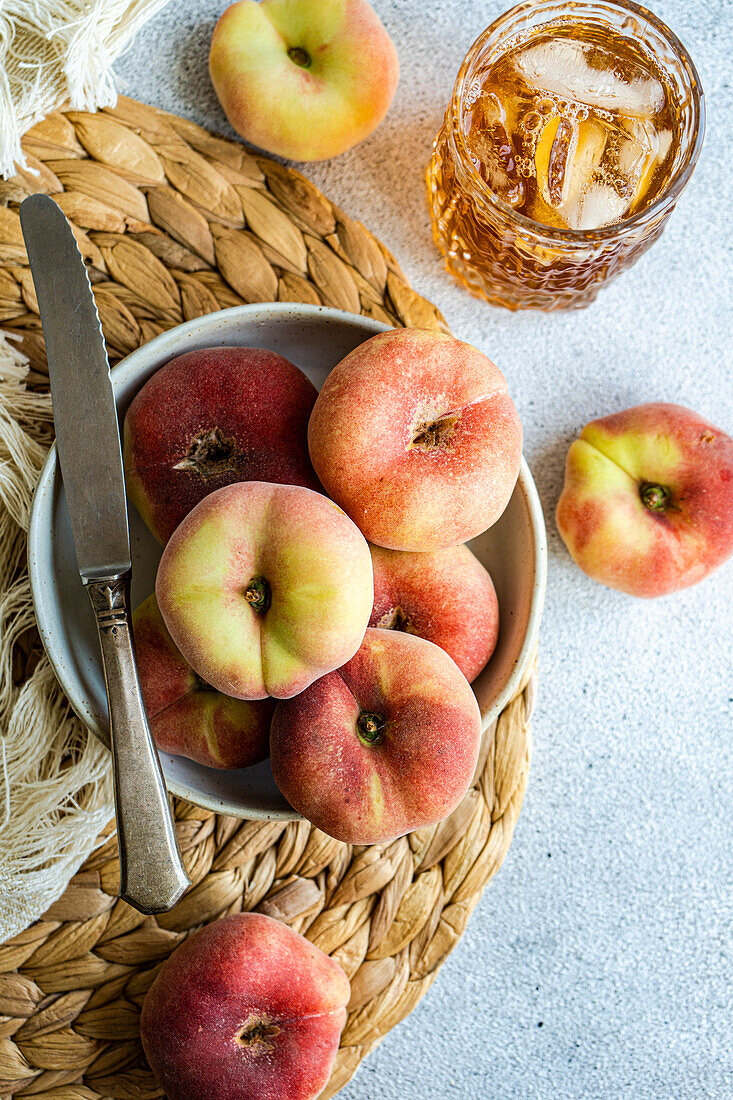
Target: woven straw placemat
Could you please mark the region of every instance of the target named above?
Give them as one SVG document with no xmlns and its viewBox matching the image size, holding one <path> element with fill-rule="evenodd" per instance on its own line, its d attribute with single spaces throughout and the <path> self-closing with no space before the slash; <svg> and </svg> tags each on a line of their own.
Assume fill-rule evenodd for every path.
<svg viewBox="0 0 733 1100">
<path fill-rule="evenodd" d="M 418 1002 L 461 935 L 484 887 L 506 855 L 524 794 L 530 760 L 530 721 L 536 682 L 534 666 L 495 724 L 487 731 L 474 785 L 448 820 L 385 845 L 354 847 L 331 839 L 305 822 L 242 822 L 175 801 L 178 834 L 193 887 L 170 914 L 145 918 L 116 897 L 118 874 L 115 840 L 111 833 L 41 920 L 0 948 L 0 1097 L 29 1096 L 59 1100 L 144 1100 L 162 1095 L 142 1056 L 138 1030 L 140 1006 L 163 960 L 194 929 L 227 913 L 254 909 L 285 921 L 339 961 L 352 981 L 352 999 L 337 1061 L 324 1097 L 331 1097 L 349 1080 L 361 1060 Z M 439 311 L 410 288 L 394 258 L 363 226 L 347 217 L 300 174 L 179 118 L 123 97 L 113 111 L 54 113 L 24 139 L 30 169 L 0 185 L 0 324 L 17 335 L 32 364 L 31 386 L 47 387 L 47 370 L 37 305 L 20 232 L 17 204 L 33 190 L 52 194 L 74 225 L 91 274 L 101 320 L 113 362 L 182 320 L 244 302 L 277 300 L 319 303 L 374 317 L 389 324 L 446 329 Z"/>
</svg>

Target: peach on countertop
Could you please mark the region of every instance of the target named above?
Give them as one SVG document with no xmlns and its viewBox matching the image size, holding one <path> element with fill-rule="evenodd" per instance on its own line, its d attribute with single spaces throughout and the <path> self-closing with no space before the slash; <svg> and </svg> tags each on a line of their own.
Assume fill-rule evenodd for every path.
<svg viewBox="0 0 733 1100">
<path fill-rule="evenodd" d="M 184 756 L 206 766 L 218 768 L 246 768 L 269 756 L 269 735 L 274 699 L 247 701 L 232 698 L 212 689 L 197 676 L 176 647 L 161 616 L 155 596 L 151 595 L 134 613 L 133 626 L 140 684 L 153 738 L 161 751 Z"/>
<path fill-rule="evenodd" d="M 374 604 L 369 625 L 373 627 L 400 630 L 426 639 L 438 645 L 449 654 L 469 681 L 473 680 L 485 666 L 496 646 L 499 627 L 499 613 L 496 593 L 489 573 L 465 545 L 422 553 L 388 550 L 374 545 L 370 547 L 374 574 Z"/>
<path fill-rule="evenodd" d="M 163 365 L 137 393 L 128 410 L 124 424 L 124 455 L 127 491 L 133 504 L 158 540 L 164 544 L 187 513 L 205 496 L 224 485 L 239 481 L 264 481 L 305 486 L 316 491 L 321 489 L 308 457 L 307 424 L 317 394 L 314 386 L 298 368 L 274 351 L 246 347 L 215 347 L 186 352 Z"/>
<path fill-rule="evenodd" d="M 400 328 L 374 336 L 348 354 L 329 374 L 314 406 L 307 431 L 313 466 L 328 494 L 348 513 L 370 542 L 391 549 L 426 551 L 457 545 L 481 533 L 498 519 L 510 499 L 519 473 L 522 445 L 522 427 L 502 373 L 478 350 L 444 333 Z"/>
<path fill-rule="evenodd" d="M 360 532 L 335 503 L 307 488 L 255 482 L 241 482 L 222 488 L 203 499 L 187 516 L 166 544 L 158 569 L 156 592 L 162 616 L 180 652 L 203 680 L 225 694 L 244 699 L 287 698 L 305 689 L 312 681 L 340 666 L 357 652 L 366 628 L 373 603 L 372 566 L 368 546 Z"/>
<path fill-rule="evenodd" d="M 262 914 L 242 913 L 224 917 L 189 936 L 163 964 L 144 1001 L 140 1024 L 141 1041 L 149 1063 L 168 1100 L 315 1100 L 328 1081 L 346 1019 L 350 990 L 349 980 L 340 966 L 302 936 L 284 924 Z"/>
<path fill-rule="evenodd" d="M 482 732 L 481 714 L 470 685 L 450 657 L 435 644 L 409 634 L 369 628 L 356 655 L 341 668 L 320 679 L 295 698 L 277 704 L 271 728 L 271 764 L 276 783 L 288 801 L 316 827 L 340 840 L 356 844 L 381 843 L 445 818 L 467 793 L 476 767 Z"/>
<path fill-rule="evenodd" d="M 733 439 L 689 409 L 671 404 L 649 402 L 588 423 L 568 451 L 564 488 L 556 509 L 559 532 L 576 564 L 588 575 L 606 585 L 639 597 L 660 596 L 699 582 L 733 553 Z"/>
<path fill-rule="evenodd" d="M 293 160 L 312 161 L 332 157 L 346 151 L 371 133 L 386 115 L 398 83 L 399 65 L 395 47 L 373 8 L 364 0 L 240 0 L 226 9 L 214 29 L 208 66 L 214 88 L 231 125 L 246 140 L 264 150 Z"/>
</svg>

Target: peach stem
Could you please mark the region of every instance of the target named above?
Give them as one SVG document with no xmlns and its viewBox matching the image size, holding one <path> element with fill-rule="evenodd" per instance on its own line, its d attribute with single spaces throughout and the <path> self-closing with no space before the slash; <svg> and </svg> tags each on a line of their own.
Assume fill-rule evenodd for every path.
<svg viewBox="0 0 733 1100">
<path fill-rule="evenodd" d="M 311 58 L 307 51 L 301 47 L 294 47 L 288 50 L 288 56 L 294 63 L 303 68 L 308 68 L 311 63 Z"/>
<path fill-rule="evenodd" d="M 664 510 L 668 507 L 670 498 L 669 490 L 660 484 L 644 482 L 640 487 L 640 495 L 642 502 L 646 508 L 652 511 L 660 511 Z"/>
<path fill-rule="evenodd" d="M 363 711 L 360 715 L 357 721 L 358 738 L 366 745 L 373 746 L 380 744 L 384 738 L 384 732 L 386 723 L 384 717 Z"/>
<path fill-rule="evenodd" d="M 259 1045 L 266 1050 L 272 1050 L 274 1046 L 273 1039 L 280 1033 L 280 1028 L 266 1019 L 247 1021 L 242 1029 L 235 1038 L 240 1045 L 247 1048 L 255 1048 Z"/>
<path fill-rule="evenodd" d="M 259 577 L 255 577 L 251 579 L 244 593 L 245 599 L 250 605 L 254 611 L 263 614 L 268 610 L 271 602 L 271 589 L 269 584 L 265 578 Z"/>
<path fill-rule="evenodd" d="M 379 621 L 378 626 L 383 628 L 410 633 L 412 633 L 410 619 L 401 606 L 397 605 L 385 614 Z"/>
<path fill-rule="evenodd" d="M 445 449 L 449 444 L 460 415 L 460 411 L 447 413 L 429 422 L 425 422 L 418 426 L 413 435 L 410 446 L 427 452 L 440 448 Z"/>
<path fill-rule="evenodd" d="M 226 436 L 217 426 L 204 432 L 191 441 L 186 455 L 172 469 L 193 473 L 205 481 L 211 478 L 218 477 L 235 469 L 239 458 L 235 440 Z"/>
</svg>

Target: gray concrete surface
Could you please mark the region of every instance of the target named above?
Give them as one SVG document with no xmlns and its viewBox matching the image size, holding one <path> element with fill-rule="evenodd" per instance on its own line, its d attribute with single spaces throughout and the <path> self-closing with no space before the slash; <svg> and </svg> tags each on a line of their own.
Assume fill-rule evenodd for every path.
<svg viewBox="0 0 733 1100">
<path fill-rule="evenodd" d="M 700 164 L 660 243 L 584 312 L 570 315 L 512 315 L 475 302 L 442 271 L 431 243 L 421 175 L 459 64 L 471 41 L 504 7 L 493 0 L 374 0 L 401 54 L 402 78 L 393 109 L 378 132 L 344 157 L 304 169 L 332 198 L 375 231 L 397 255 L 415 286 L 440 306 L 456 334 L 485 350 L 505 371 L 526 428 L 526 453 L 544 502 L 550 537 L 549 585 L 541 648 L 541 686 L 534 725 L 535 753 L 529 789 L 509 857 L 474 914 L 465 936 L 417 1010 L 387 1037 L 343 1094 L 344 1100 L 478 1098 L 685 1100 L 733 1098 L 732 967 L 733 881 L 733 634 L 733 562 L 698 587 L 673 597 L 645 603 L 605 590 L 578 572 L 563 549 L 552 519 L 568 443 L 588 419 L 636 403 L 660 398 L 688 405 L 729 431 L 733 430 L 731 319 L 732 34 L 731 6 L 723 0 L 658 0 L 654 7 L 690 48 L 707 94 L 708 134 Z M 122 91 L 228 133 L 206 73 L 208 40 L 224 0 L 171 0 L 116 66 Z"/>
</svg>

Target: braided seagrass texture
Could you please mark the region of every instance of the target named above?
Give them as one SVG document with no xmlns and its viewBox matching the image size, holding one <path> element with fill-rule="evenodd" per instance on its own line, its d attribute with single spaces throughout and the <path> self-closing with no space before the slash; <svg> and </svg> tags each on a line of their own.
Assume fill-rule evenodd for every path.
<svg viewBox="0 0 733 1100">
<path fill-rule="evenodd" d="M 139 1008 L 163 960 L 192 930 L 227 913 L 253 909 L 285 921 L 339 961 L 351 979 L 353 996 L 334 1071 L 323 1097 L 331 1097 L 349 1080 L 363 1057 L 417 1004 L 462 933 L 483 889 L 507 853 L 526 786 L 536 671 L 530 668 L 516 696 L 486 733 L 474 785 L 448 820 L 385 845 L 353 847 L 331 839 L 305 822 L 242 822 L 175 801 L 178 834 L 193 887 L 171 913 L 145 918 L 116 897 L 119 867 L 111 832 L 44 918 L 0 948 L 0 1097 L 27 1096 L 60 1100 L 146 1100 L 162 1095 L 142 1056 L 138 1032 Z M 53 195 L 74 225 L 91 277 L 112 361 L 180 321 L 243 302 L 302 301 L 333 306 L 399 325 L 446 329 L 439 311 L 410 288 L 392 255 L 361 225 L 348 218 L 298 173 L 179 118 L 122 98 L 113 111 L 55 113 L 30 131 L 24 141 L 30 169 L 0 185 L 0 324 L 17 335 L 32 364 L 31 386 L 47 387 L 47 369 L 35 296 L 21 236 L 17 205 L 31 191 Z"/>
</svg>

